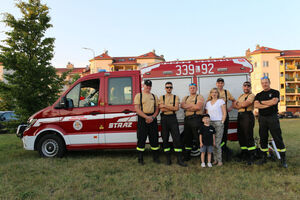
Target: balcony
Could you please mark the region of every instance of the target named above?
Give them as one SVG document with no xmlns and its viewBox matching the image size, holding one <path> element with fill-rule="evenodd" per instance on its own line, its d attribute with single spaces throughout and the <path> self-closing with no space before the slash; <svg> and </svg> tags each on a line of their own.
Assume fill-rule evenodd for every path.
<svg viewBox="0 0 300 200">
<path fill-rule="evenodd" d="M 292 105 L 296 105 L 296 101 L 286 101 L 286 104 L 287 106 Z"/>
<path fill-rule="evenodd" d="M 288 71 L 299 71 L 300 69 L 300 65 L 285 65 L 285 70 Z"/>
<path fill-rule="evenodd" d="M 295 93 L 295 88 L 286 88 L 286 93 Z"/>
<path fill-rule="evenodd" d="M 284 79 L 287 81 L 296 81 L 295 78 L 291 77 L 289 77 Z"/>
</svg>

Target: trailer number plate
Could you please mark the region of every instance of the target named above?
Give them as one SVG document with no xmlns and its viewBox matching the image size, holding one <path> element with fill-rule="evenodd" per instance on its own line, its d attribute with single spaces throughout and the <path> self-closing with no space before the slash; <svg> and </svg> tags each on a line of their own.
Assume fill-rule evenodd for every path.
<svg viewBox="0 0 300 200">
<path fill-rule="evenodd" d="M 196 66 L 192 64 L 186 65 L 176 65 L 177 71 L 176 75 L 194 75 L 195 73 L 206 74 L 214 74 L 213 70 L 214 66 L 214 64 L 212 63 L 207 63 L 209 64 L 204 63 L 200 65 L 196 65 Z"/>
</svg>

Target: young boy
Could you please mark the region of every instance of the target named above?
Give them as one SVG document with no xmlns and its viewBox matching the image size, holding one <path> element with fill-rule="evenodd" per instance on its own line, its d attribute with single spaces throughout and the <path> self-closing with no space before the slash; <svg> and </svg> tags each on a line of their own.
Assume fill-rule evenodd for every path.
<svg viewBox="0 0 300 200">
<path fill-rule="evenodd" d="M 213 146 L 215 146 L 215 132 L 216 134 L 214 127 L 210 125 L 210 117 L 208 114 L 204 114 L 202 118 L 202 120 L 204 124 L 200 129 L 200 137 L 199 135 L 200 144 L 201 150 L 200 148 L 201 154 L 201 167 L 205 167 L 205 154 L 207 151 L 207 161 L 208 161 L 207 165 L 208 167 L 212 167 L 211 160 L 211 154 L 213 151 Z"/>
</svg>

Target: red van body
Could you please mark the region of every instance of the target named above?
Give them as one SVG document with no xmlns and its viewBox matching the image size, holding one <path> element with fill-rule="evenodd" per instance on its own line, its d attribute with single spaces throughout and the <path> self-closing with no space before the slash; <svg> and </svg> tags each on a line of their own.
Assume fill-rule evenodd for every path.
<svg viewBox="0 0 300 200">
<path fill-rule="evenodd" d="M 79 79 L 66 91 L 62 95 L 54 104 L 36 113 L 29 118 L 27 125 L 20 125 L 17 131 L 17 135 L 22 138 L 25 150 L 38 150 L 41 155 L 47 157 L 63 156 L 65 150 L 76 150 L 116 148 L 120 149 L 125 148 L 135 148 L 137 139 L 136 135 L 137 117 L 134 108 L 133 102 L 135 95 L 141 91 L 141 84 L 144 79 L 151 79 L 153 84 L 152 88 L 152 92 L 159 96 L 164 94 L 164 83 L 167 81 L 172 81 L 174 86 L 174 93 L 181 98 L 188 94 L 188 84 L 192 82 L 197 83 L 199 93 L 206 97 L 210 89 L 215 86 L 216 79 L 221 77 L 225 79 L 225 87 L 237 98 L 242 92 L 242 83 L 249 79 L 250 72 L 252 72 L 252 65 L 244 58 L 225 58 L 221 59 L 213 59 L 181 61 L 164 62 L 145 67 L 138 71 L 130 71 L 102 72 L 88 75 Z M 236 112 L 230 115 L 229 139 L 236 140 Z M 180 125 L 180 130 L 183 131 L 183 112 L 181 109 L 177 114 Z"/>
</svg>

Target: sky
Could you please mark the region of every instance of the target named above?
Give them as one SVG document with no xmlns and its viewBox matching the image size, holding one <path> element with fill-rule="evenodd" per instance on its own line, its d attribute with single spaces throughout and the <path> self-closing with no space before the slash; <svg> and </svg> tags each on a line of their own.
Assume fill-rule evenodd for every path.
<svg viewBox="0 0 300 200">
<path fill-rule="evenodd" d="M 117 57 L 126 56 L 139 56 L 155 49 L 157 55 L 163 55 L 167 61 L 175 60 L 198 59 L 213 57 L 221 57 L 244 56 L 247 49 L 254 51 L 256 44 L 282 50 L 289 50 L 300 49 L 300 11 L 300 0 L 248 0 L 212 0 L 208 1 L 200 0 L 153 0 L 149 1 L 137 0 L 41 0 L 51 8 L 49 13 L 53 27 L 47 31 L 46 36 L 55 38 L 54 56 L 52 63 L 54 67 L 65 67 L 69 61 L 76 67 L 85 67 L 93 56 L 93 51 L 83 49 L 83 47 L 92 48 L 97 56 L 107 49 L 109 55 Z M 8 12 L 19 18 L 21 13 L 15 6 L 16 0 L 0 0 L 0 13 Z M 8 28 L 0 21 L 0 41 L 6 38 L 4 32 Z"/>
</svg>

